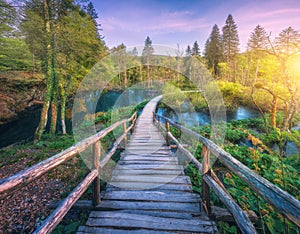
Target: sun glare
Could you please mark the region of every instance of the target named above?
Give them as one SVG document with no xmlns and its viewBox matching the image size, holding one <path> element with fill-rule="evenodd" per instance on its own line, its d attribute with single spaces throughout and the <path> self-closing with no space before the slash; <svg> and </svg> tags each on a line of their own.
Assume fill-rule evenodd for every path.
<svg viewBox="0 0 300 234">
<path fill-rule="evenodd" d="M 296 56 L 292 59 L 288 65 L 288 72 L 293 81 L 298 88 L 300 88 L 300 54 L 296 54 L 298 55 Z"/>
</svg>

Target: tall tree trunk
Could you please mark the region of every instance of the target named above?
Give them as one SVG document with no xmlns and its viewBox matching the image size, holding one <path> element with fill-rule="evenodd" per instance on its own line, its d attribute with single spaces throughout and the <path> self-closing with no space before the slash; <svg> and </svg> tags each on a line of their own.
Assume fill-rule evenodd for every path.
<svg viewBox="0 0 300 234">
<path fill-rule="evenodd" d="M 50 133 L 53 137 L 54 136 L 56 132 L 57 120 L 58 112 L 57 114 L 58 104 L 58 94 L 59 96 L 58 84 L 59 82 L 58 77 L 56 73 L 56 45 L 54 32 L 53 27 L 53 23 L 54 22 L 50 21 L 51 34 L 51 48 L 52 46 L 51 54 L 51 58 L 52 78 L 52 83 L 53 81 L 52 89 L 52 93 L 51 112 L 52 113 L 51 118 Z"/>
<path fill-rule="evenodd" d="M 65 90 L 64 89 L 63 87 L 61 90 L 61 120 L 62 130 L 62 134 L 64 134 L 65 136 L 66 132 L 65 116 L 66 108 L 66 103 L 67 99 Z"/>
<path fill-rule="evenodd" d="M 45 94 L 44 95 L 44 102 L 41 115 L 40 121 L 38 126 L 35 132 L 34 137 L 35 140 L 39 140 L 41 137 L 44 131 L 47 124 L 48 118 L 48 112 L 50 105 L 52 93 L 53 84 L 52 79 L 52 74 L 51 61 L 52 63 L 51 54 L 51 30 L 50 23 L 49 6 L 49 2 L 46 0 L 43 1 L 44 19 L 44 29 L 46 33 L 47 37 L 47 40 L 45 44 L 46 49 L 45 64 L 46 69 L 45 73 L 46 81 L 47 85 Z"/>
</svg>

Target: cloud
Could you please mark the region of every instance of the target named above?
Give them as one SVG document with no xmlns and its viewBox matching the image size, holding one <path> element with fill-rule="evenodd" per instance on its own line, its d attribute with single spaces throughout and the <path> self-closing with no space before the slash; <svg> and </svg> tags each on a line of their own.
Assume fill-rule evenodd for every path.
<svg viewBox="0 0 300 234">
<path fill-rule="evenodd" d="M 238 0 L 222 1 L 193 1 L 193 3 L 183 4 L 181 0 L 167 3 L 163 1 L 154 1 L 146 2 L 145 1 L 130 1 L 119 5 L 102 2 L 103 11 L 100 10 L 100 14 L 99 23 L 101 23 L 106 42 L 110 47 L 124 42 L 126 45 L 143 44 L 145 37 L 149 35 L 154 43 L 162 43 L 176 45 L 177 42 L 185 45 L 196 40 L 203 45 L 209 35 L 214 24 L 218 24 L 220 31 L 225 23 L 226 18 L 228 14 L 232 14 L 237 25 L 241 44 L 241 49 L 243 50 L 251 32 L 252 32 L 258 23 L 265 28 L 267 32 L 272 31 L 272 35 L 278 35 L 278 33 L 289 26 L 299 30 L 300 22 L 300 4 L 299 0 L 288 0 L 242 1 Z"/>
<path fill-rule="evenodd" d="M 137 18 L 136 16 L 132 17 L 132 14 L 123 15 L 118 17 L 109 17 L 101 19 L 101 23 L 105 31 L 126 30 L 130 32 L 134 32 L 138 33 L 142 31 L 148 31 L 149 34 L 154 33 L 160 33 L 181 32 L 185 33 L 189 32 L 210 26 L 210 24 L 206 22 L 205 18 L 201 17 L 193 17 L 192 12 L 184 11 L 175 11 L 173 12 L 167 12 L 161 13 L 153 12 L 154 17 L 149 18 L 145 16 L 144 18 L 142 14 L 138 15 L 141 17 Z"/>
</svg>

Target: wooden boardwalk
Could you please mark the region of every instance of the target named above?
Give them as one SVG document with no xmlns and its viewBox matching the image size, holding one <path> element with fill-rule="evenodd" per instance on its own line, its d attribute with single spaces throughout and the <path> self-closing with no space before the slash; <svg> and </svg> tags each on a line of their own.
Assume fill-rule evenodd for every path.
<svg viewBox="0 0 300 234">
<path fill-rule="evenodd" d="M 152 113 L 155 109 L 159 98 L 155 98 L 146 105 L 137 122 L 134 132 L 123 153 L 113 173 L 111 180 L 103 194 L 101 203 L 95 210 L 91 212 L 85 226 L 80 227 L 77 233 L 185 233 L 217 233 L 217 229 L 215 223 L 209 220 L 207 216 L 201 210 L 201 200 L 198 194 L 192 194 L 192 186 L 189 177 L 185 176 L 182 167 L 178 163 L 177 158 L 173 156 L 162 135 L 157 128 L 152 122 Z"/>
</svg>

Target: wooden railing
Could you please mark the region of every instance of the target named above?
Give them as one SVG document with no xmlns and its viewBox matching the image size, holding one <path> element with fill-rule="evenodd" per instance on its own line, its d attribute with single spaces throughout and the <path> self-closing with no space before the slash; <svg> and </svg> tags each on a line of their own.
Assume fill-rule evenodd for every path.
<svg viewBox="0 0 300 234">
<path fill-rule="evenodd" d="M 117 150 L 119 144 L 124 140 L 126 140 L 128 132 L 133 130 L 136 120 L 137 115 L 136 112 L 128 119 L 121 120 L 102 130 L 96 134 L 81 141 L 69 148 L 29 168 L 9 177 L 0 180 L 0 199 L 2 199 L 30 183 L 46 173 L 87 149 L 89 146 L 93 146 L 93 168 L 78 186 L 69 194 L 43 223 L 38 228 L 34 233 L 49 233 L 55 228 L 66 214 L 87 189 L 90 184 L 93 183 L 93 198 L 92 196 L 93 205 L 98 205 L 100 202 L 100 178 L 101 170 Z M 123 133 L 114 143 L 112 147 L 105 157 L 100 162 L 100 142 L 106 135 L 119 126 L 123 126 Z"/>
<path fill-rule="evenodd" d="M 153 121 L 157 123 L 158 128 L 163 128 L 166 132 L 166 140 L 169 144 L 171 139 L 176 144 L 178 149 L 190 159 L 198 169 L 202 176 L 202 200 L 204 208 L 209 216 L 211 214 L 210 195 L 210 190 L 211 188 L 232 214 L 238 226 L 243 233 L 256 233 L 255 229 L 247 214 L 243 211 L 226 190 L 226 189 L 222 183 L 215 174 L 212 168 L 210 168 L 210 154 L 212 154 L 218 158 L 220 162 L 232 172 L 238 176 L 267 202 L 273 206 L 277 211 L 287 217 L 291 221 L 300 227 L 300 203 L 297 199 L 254 172 L 229 154 L 220 147 L 210 140 L 195 132 L 165 117 L 155 113 L 153 113 Z M 202 143 L 202 164 L 197 160 L 194 155 L 181 145 L 178 140 L 174 137 L 170 131 L 170 125 L 178 129 L 183 133 L 187 134 Z M 162 118 L 165 122 L 165 124 L 161 123 Z"/>
</svg>

